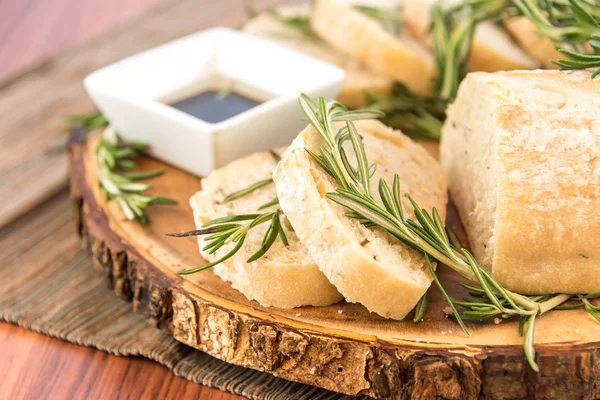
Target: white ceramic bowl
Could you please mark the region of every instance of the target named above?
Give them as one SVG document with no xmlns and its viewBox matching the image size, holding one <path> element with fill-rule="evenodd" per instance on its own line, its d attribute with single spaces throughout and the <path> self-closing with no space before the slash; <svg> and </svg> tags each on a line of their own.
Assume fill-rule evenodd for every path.
<svg viewBox="0 0 600 400">
<path fill-rule="evenodd" d="M 289 144 L 305 125 L 297 99 L 302 92 L 312 96 L 321 95 L 327 98 L 336 97 L 344 78 L 344 71 L 336 67 L 269 41 L 226 28 L 213 28 L 148 50 L 105 67 L 87 76 L 84 82 L 85 88 L 99 109 L 124 138 L 144 141 L 150 145 L 150 153 L 156 157 L 199 176 L 203 176 L 235 159 L 251 153 Z M 160 101 L 188 88 L 213 80 L 218 77 L 268 94 L 270 99 L 251 109 L 218 123 L 208 123 Z"/>
</svg>

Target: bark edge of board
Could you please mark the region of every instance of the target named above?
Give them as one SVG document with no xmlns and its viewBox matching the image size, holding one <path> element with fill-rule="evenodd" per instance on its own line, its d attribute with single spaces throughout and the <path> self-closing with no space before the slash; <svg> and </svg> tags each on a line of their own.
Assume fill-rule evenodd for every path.
<svg viewBox="0 0 600 400">
<path fill-rule="evenodd" d="M 537 360 L 541 370 L 537 374 L 528 367 L 521 347 L 511 346 L 474 347 L 468 351 L 454 351 L 438 346 L 425 350 L 378 342 L 370 343 L 335 337 L 324 332 L 298 330 L 288 325 L 265 321 L 247 314 L 232 311 L 185 290 L 189 282 L 174 274 L 168 274 L 154 266 L 110 228 L 109 214 L 93 195 L 85 168 L 84 160 L 88 150 L 84 144 L 72 139 L 70 149 L 71 189 L 76 228 L 82 240 L 82 244 L 91 254 L 95 268 L 103 274 L 108 287 L 123 300 L 131 302 L 134 311 L 142 316 L 153 326 L 171 332 L 176 340 L 230 363 L 270 373 L 279 377 L 351 395 L 365 394 L 378 399 L 594 399 L 600 397 L 600 351 L 594 343 L 586 345 L 539 346 Z"/>
</svg>

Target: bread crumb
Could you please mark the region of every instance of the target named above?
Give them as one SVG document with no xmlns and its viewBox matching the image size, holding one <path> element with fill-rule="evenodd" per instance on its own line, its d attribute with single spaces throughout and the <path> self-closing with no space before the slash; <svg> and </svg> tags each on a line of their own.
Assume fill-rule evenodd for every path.
<svg viewBox="0 0 600 400">
<path fill-rule="evenodd" d="M 501 323 L 503 321 L 499 318 L 494 318 L 494 323 L 497 325 Z"/>
<path fill-rule="evenodd" d="M 448 333 L 444 331 L 443 331 L 441 332 L 442 336 L 444 336 Z"/>
<path fill-rule="evenodd" d="M 419 343 L 423 340 L 419 338 L 415 340 L 417 341 L 415 342 Z"/>
<path fill-rule="evenodd" d="M 338 309 L 338 314 L 340 314 L 340 316 L 343 312 L 344 311 L 340 309 L 339 311 Z"/>
<path fill-rule="evenodd" d="M 579 333 L 579 329 L 575 329 L 575 332 L 578 333 Z"/>
<path fill-rule="evenodd" d="M 452 314 L 452 310 L 451 307 L 448 306 L 444 308 L 443 311 L 446 315 L 450 315 Z"/>
<path fill-rule="evenodd" d="M 299 317 L 301 316 L 301 313 L 298 313 L 294 316 Z"/>
</svg>

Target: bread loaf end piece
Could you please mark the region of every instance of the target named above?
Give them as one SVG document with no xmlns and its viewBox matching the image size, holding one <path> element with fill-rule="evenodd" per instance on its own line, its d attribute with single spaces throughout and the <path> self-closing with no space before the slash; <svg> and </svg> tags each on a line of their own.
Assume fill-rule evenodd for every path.
<svg viewBox="0 0 600 400">
<path fill-rule="evenodd" d="M 347 210 L 328 199 L 327 193 L 334 192 L 337 186 L 333 179 L 312 160 L 306 149 L 318 153 L 322 141 L 315 130 L 310 127 L 304 130 L 284 155 L 274 174 L 280 205 L 288 217 L 296 233 L 322 271 L 349 302 L 361 303 L 371 311 L 388 318 L 401 319 L 409 313 L 431 284 L 431 278 L 422 255 L 410 249 L 382 229 L 366 228 L 359 222 L 344 215 Z M 445 184 L 440 166 L 424 149 L 399 132 L 391 129 L 376 121 L 363 121 L 354 123 L 358 131 L 362 135 L 369 162 L 378 164 L 378 168 L 371 181 L 375 197 L 378 180 L 383 177 L 390 185 L 396 172 L 400 175 L 402 193 L 410 193 L 422 207 L 429 209 L 436 206 L 444 218 L 447 198 Z M 414 219 L 413 210 L 407 199 L 403 197 L 403 204 L 407 217 Z M 337 131 L 342 125 L 338 124 L 333 127 Z"/>
<path fill-rule="evenodd" d="M 443 130 L 441 146 L 441 161 L 447 177 L 451 195 L 466 229 L 474 255 L 508 289 L 527 294 L 562 293 L 587 293 L 600 289 L 600 141 L 600 80 L 592 79 L 589 71 L 567 72 L 538 70 L 495 73 L 470 73 L 462 83 L 456 101 L 450 106 Z"/>
<path fill-rule="evenodd" d="M 390 79 L 402 82 L 414 92 L 423 96 L 431 95 L 433 87 L 433 81 L 436 74 L 436 66 L 432 55 L 417 41 L 408 35 L 404 34 L 397 36 L 385 30 L 380 23 L 364 14 L 343 0 L 315 0 L 311 15 L 311 26 L 317 34 L 335 48 L 351 55 L 357 60 L 368 67 L 373 71 L 381 74 Z"/>
</svg>

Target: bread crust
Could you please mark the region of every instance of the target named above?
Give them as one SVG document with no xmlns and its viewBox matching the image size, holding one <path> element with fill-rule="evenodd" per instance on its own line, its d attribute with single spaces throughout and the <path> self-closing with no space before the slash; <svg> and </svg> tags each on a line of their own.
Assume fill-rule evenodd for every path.
<svg viewBox="0 0 600 400">
<path fill-rule="evenodd" d="M 471 52 L 468 64 L 470 70 L 492 72 L 505 70 L 526 69 L 535 69 L 539 64 L 531 58 L 501 29 L 490 22 L 483 22 L 477 26 L 474 34 Z M 436 3 L 436 0 L 405 0 L 403 7 L 404 22 L 409 32 L 428 48 L 432 48 L 431 36 L 429 32 L 430 16 L 430 11 L 432 4 Z M 450 0 L 445 0 L 450 3 L 457 3 L 460 1 Z"/>
<path fill-rule="evenodd" d="M 242 30 L 251 34 L 272 40 L 342 68 L 346 74 L 344 82 L 336 99 L 350 108 L 360 108 L 366 105 L 366 92 L 384 96 L 392 94 L 392 80 L 371 71 L 352 57 L 331 47 L 327 43 L 316 38 L 310 38 L 295 29 L 286 26 L 267 13 L 263 13 L 246 23 Z M 285 16 L 310 15 L 310 10 L 306 4 L 286 6 L 277 8 L 277 12 Z"/>
<path fill-rule="evenodd" d="M 339 0 L 318 0 L 314 3 L 311 15 L 311 25 L 314 31 L 332 46 L 351 55 L 372 70 L 394 80 L 404 83 L 415 93 L 425 96 L 431 95 L 436 71 L 435 63 L 432 55 L 415 40 L 405 34 L 397 37 L 384 30 L 380 24 L 355 9 L 351 5 Z"/>
<path fill-rule="evenodd" d="M 592 78 L 589 71 L 567 72 L 541 71 L 517 71 L 493 74 L 470 73 L 461 86 L 456 102 L 451 106 L 443 131 L 441 149 L 442 163 L 447 173 L 450 191 L 466 228 L 474 253 L 503 285 L 511 290 L 526 294 L 565 293 L 589 293 L 600 289 L 600 119 L 600 81 Z M 481 191 L 484 185 L 466 171 L 472 170 L 473 157 L 461 157 L 464 151 L 471 151 L 464 145 L 477 134 L 491 135 L 491 143 L 479 168 L 492 167 L 493 174 L 487 178 L 494 183 L 489 192 Z M 470 120 L 458 121 L 469 114 L 469 110 L 484 109 L 489 116 L 489 130 L 485 133 L 467 129 Z M 490 193 L 495 193 L 493 223 L 487 227 L 477 215 L 478 203 L 490 201 Z M 491 231 L 490 240 L 482 241 L 477 232 Z"/>
<path fill-rule="evenodd" d="M 349 302 L 361 303 L 371 311 L 388 318 L 403 319 L 429 287 L 432 280 L 422 256 L 408 248 L 386 232 L 379 229 L 366 228 L 357 221 L 344 216 L 345 209 L 326 198 L 326 193 L 334 191 L 337 185 L 309 156 L 306 149 L 318 152 L 321 141 L 314 129 L 308 126 L 295 140 L 289 150 L 285 153 L 274 174 L 280 204 L 298 235 L 319 267 Z M 371 179 L 375 186 L 381 176 L 390 183 L 394 173 L 399 173 L 403 193 L 409 192 L 425 208 L 437 207 L 444 218 L 447 199 L 445 184 L 440 166 L 424 149 L 400 133 L 376 121 L 360 121 L 355 124 L 364 141 L 370 162 L 378 163 L 376 175 Z M 405 198 L 403 204 L 408 218 L 412 217 L 412 208 Z"/>
<path fill-rule="evenodd" d="M 553 42 L 549 39 L 540 35 L 537 30 L 534 24 L 525 17 L 513 17 L 506 22 L 505 26 L 517 41 L 522 48 L 533 58 L 546 68 L 551 69 L 558 69 L 557 65 L 550 61 L 557 60 L 563 57 L 557 50 Z"/>
<path fill-rule="evenodd" d="M 310 305 L 315 306 L 326 306 L 339 301 L 343 298 L 320 271 L 283 216 L 282 219 L 290 246 L 285 246 L 280 240 L 276 241 L 265 256 L 251 263 L 245 261 L 260 248 L 262 239 L 267 228 L 266 224 L 255 228 L 249 232 L 243 247 L 231 258 L 213 268 L 214 273 L 224 280 L 231 282 L 233 288 L 239 291 L 250 300 L 254 300 L 265 306 L 274 306 L 282 308 L 291 308 Z M 253 154 L 232 163 L 214 172 L 202 181 L 203 190 L 195 194 L 190 200 L 197 228 L 212 219 L 229 215 L 255 213 L 260 205 L 276 197 L 276 192 L 273 184 L 265 186 L 242 198 L 224 204 L 220 203 L 226 195 L 243 188 L 259 180 L 270 178 L 276 163 L 271 155 L 266 152 Z M 205 251 L 200 251 L 204 258 L 212 262 L 221 257 L 234 247 L 233 243 L 225 246 L 212 255 Z M 199 237 L 199 245 L 201 250 L 206 244 L 203 237 Z M 276 210 L 276 205 L 264 210 L 265 212 Z"/>
</svg>

